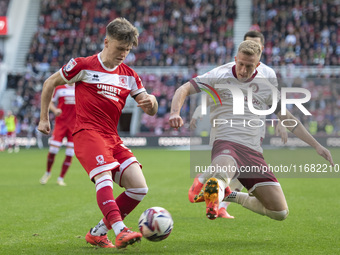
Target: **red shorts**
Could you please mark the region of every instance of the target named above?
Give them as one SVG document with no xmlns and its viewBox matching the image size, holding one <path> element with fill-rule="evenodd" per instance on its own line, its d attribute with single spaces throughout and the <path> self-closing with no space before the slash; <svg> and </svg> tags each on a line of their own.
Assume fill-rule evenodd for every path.
<svg viewBox="0 0 340 255">
<path fill-rule="evenodd" d="M 113 180 L 119 185 L 121 186 L 121 177 L 127 167 L 136 162 L 141 166 L 131 151 L 131 150 L 126 147 L 118 136 L 103 133 L 92 130 L 82 130 L 74 134 L 74 146 L 76 156 L 88 174 L 91 180 L 97 175 L 106 171 L 112 171 Z"/>
<path fill-rule="evenodd" d="M 14 131 L 10 131 L 12 132 L 7 132 L 7 137 L 16 137 L 16 132 Z"/>
<path fill-rule="evenodd" d="M 55 124 L 54 130 L 49 143 L 51 144 L 49 145 L 54 145 L 58 147 L 59 147 L 62 145 L 62 141 L 65 136 L 67 139 L 67 146 L 69 147 L 73 147 L 73 138 L 72 134 L 73 130 L 73 126 L 72 128 L 66 125 Z"/>
<path fill-rule="evenodd" d="M 234 159 L 237 166 L 237 178 L 245 188 L 246 187 L 249 192 L 252 192 L 257 186 L 272 185 L 279 185 L 278 181 L 275 176 L 273 172 L 270 171 L 268 166 L 263 157 L 262 153 L 258 152 L 243 145 L 236 143 L 228 141 L 220 140 L 216 140 L 213 145 L 211 160 L 215 159 L 218 156 L 229 156 Z"/>
</svg>

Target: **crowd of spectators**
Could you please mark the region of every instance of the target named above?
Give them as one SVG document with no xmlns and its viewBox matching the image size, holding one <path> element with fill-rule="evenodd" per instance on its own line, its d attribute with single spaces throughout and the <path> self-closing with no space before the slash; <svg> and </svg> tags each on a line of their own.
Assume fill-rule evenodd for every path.
<svg viewBox="0 0 340 255">
<path fill-rule="evenodd" d="M 123 0 L 114 1 L 110 0 L 101 0 L 97 1 L 85 0 L 81 1 L 75 0 L 42 0 L 42 6 L 38 29 L 33 39 L 30 51 L 27 58 L 27 63 L 36 71 L 45 71 L 58 68 L 74 56 L 86 56 L 94 54 L 102 49 L 106 25 L 113 19 L 120 16 L 125 17 L 133 23 L 138 29 L 140 34 L 138 47 L 128 56 L 126 63 L 136 66 L 198 66 L 208 64 L 221 64 L 231 60 L 234 48 L 233 41 L 233 26 L 236 13 L 235 0 L 216 0 L 212 1 L 196 0 L 172 0 L 168 1 L 156 0 L 151 1 Z"/>
<path fill-rule="evenodd" d="M 0 16 L 6 16 L 8 8 L 9 2 L 11 0 L 0 0 Z"/>
<path fill-rule="evenodd" d="M 218 65 L 231 61 L 234 54 L 233 31 L 236 14 L 236 0 L 171 0 L 167 1 L 157 0 L 149 1 L 127 0 L 100 0 L 96 1 L 86 0 L 42 0 L 38 29 L 32 40 L 31 47 L 27 57 L 27 71 L 24 76 L 10 75 L 8 87 L 16 88 L 16 96 L 13 106 L 24 126 L 35 125 L 39 117 L 40 93 L 43 82 L 50 74 L 57 70 L 72 57 L 87 56 L 101 51 L 107 22 L 121 15 L 132 22 L 140 31 L 139 46 L 130 53 L 125 62 L 132 67 L 150 66 L 185 67 L 196 71 L 207 65 Z M 339 21 L 339 5 L 335 1 L 253 0 L 253 25 L 251 29 L 257 29 L 264 33 L 266 40 L 265 51 L 261 60 L 269 65 L 276 66 L 291 64 L 300 65 L 332 65 L 339 64 L 340 40 L 338 25 Z M 155 75 L 139 73 L 149 93 L 155 94 L 159 103 L 159 111 L 155 119 L 143 114 L 141 118 L 141 131 L 156 134 L 188 134 L 189 130 L 187 125 L 177 131 L 171 130 L 167 122 L 172 97 L 176 88 L 195 75 L 194 71 L 185 76 L 177 74 Z M 334 93 L 334 85 L 330 85 L 332 93 L 331 101 L 317 116 L 322 112 L 326 123 L 326 110 L 335 105 L 337 110 L 340 106 L 340 93 Z M 189 118 L 189 100 L 183 110 L 184 117 Z M 317 61 L 315 56 L 321 50 L 325 59 Z M 336 124 L 338 112 L 333 112 L 332 124 Z M 318 98 L 313 101 L 319 106 Z M 316 85 L 320 94 L 321 87 Z"/>
<path fill-rule="evenodd" d="M 151 1 L 123 0 L 114 1 L 110 0 L 93 1 L 89 0 L 42 0 L 41 11 L 38 29 L 32 40 L 30 50 L 27 56 L 27 72 L 24 77 L 10 76 L 8 87 L 17 86 L 17 96 L 13 104 L 17 111 L 20 119 L 27 119 L 26 116 L 34 116 L 34 121 L 39 113 L 39 94 L 43 81 L 53 72 L 57 70 L 71 58 L 79 56 L 89 56 L 102 50 L 106 24 L 116 17 L 122 16 L 133 22 L 139 31 L 139 46 L 130 53 L 125 63 L 134 67 L 145 66 L 182 66 L 195 68 L 203 65 L 216 64 L 222 64 L 231 60 L 234 48 L 233 41 L 233 24 L 236 13 L 235 0 L 216 0 L 212 1 L 198 0 L 172 0 L 168 1 L 156 0 Z M 191 77 L 184 77 L 180 75 L 170 74 L 161 76 L 141 74 L 143 82 L 149 92 L 157 95 L 160 103 L 160 110 L 155 120 L 149 120 L 143 113 L 141 130 L 159 134 L 170 131 L 170 127 L 166 125 L 171 100 L 171 96 L 179 85 Z M 183 134 L 188 133 L 187 126 L 179 130 Z"/>
<path fill-rule="evenodd" d="M 340 136 L 340 74 L 325 75 L 320 74 L 316 75 L 311 75 L 304 77 L 298 77 L 280 80 L 280 84 L 285 87 L 295 87 L 307 89 L 311 94 L 311 99 L 302 105 L 312 114 L 310 115 L 306 115 L 298 108 L 292 105 L 287 105 L 287 107 L 302 123 L 311 134 L 326 135 L 332 135 L 336 134 Z M 305 96 L 300 93 L 292 94 L 288 94 L 288 98 L 300 98 Z M 275 130 L 268 128 L 269 134 L 274 134 Z M 271 116 L 272 120 L 276 118 L 275 116 Z"/>
<path fill-rule="evenodd" d="M 140 132 L 148 132 L 157 135 L 165 135 L 178 134 L 178 132 L 183 135 L 189 135 L 190 133 L 189 125 L 188 125 L 190 114 L 190 100 L 186 100 L 186 101 L 181 111 L 185 124 L 179 131 L 171 128 L 168 122 L 169 117 L 170 113 L 171 101 L 175 92 L 176 88 L 180 85 L 186 82 L 196 74 L 194 72 L 187 75 L 177 74 L 178 75 L 171 74 L 159 76 L 151 74 L 145 74 L 141 75 L 141 78 L 145 87 L 147 91 L 152 91 L 152 94 L 156 96 L 159 105 L 158 110 L 156 116 L 150 116 L 144 113 L 142 115 Z"/>
<path fill-rule="evenodd" d="M 265 48 L 262 59 L 268 66 L 280 66 L 293 64 L 297 66 L 333 66 L 340 65 L 340 2 L 336 0 L 252 0 L 252 14 L 253 24 L 252 29 L 261 31 L 266 39 Z"/>
</svg>

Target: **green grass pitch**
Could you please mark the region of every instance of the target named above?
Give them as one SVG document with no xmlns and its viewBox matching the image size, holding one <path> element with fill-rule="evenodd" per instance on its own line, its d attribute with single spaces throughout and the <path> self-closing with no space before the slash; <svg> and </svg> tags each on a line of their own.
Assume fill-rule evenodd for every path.
<svg viewBox="0 0 340 255">
<path fill-rule="evenodd" d="M 176 151 L 156 149 L 133 149 L 135 154 L 142 164 L 149 188 L 149 193 L 142 202 L 125 220 L 127 226 L 137 230 L 137 222 L 140 215 L 145 209 L 154 206 L 164 207 L 172 214 L 174 221 L 174 228 L 169 238 L 156 244 L 143 239 L 141 243 L 124 250 L 98 249 L 86 243 L 84 237 L 90 228 L 97 224 L 102 216 L 96 202 L 95 187 L 89 180 L 86 173 L 75 157 L 65 181 L 69 186 L 59 187 L 56 182 L 64 155 L 64 150 L 59 151 L 52 172 L 52 177 L 46 185 L 39 184 L 39 178 L 43 175 L 46 163 L 47 150 L 32 149 L 28 150 L 23 149 L 17 154 L 0 153 L 0 254 L 109 254 L 113 253 L 124 254 L 340 254 L 340 194 L 340 178 L 280 178 L 279 180 L 284 190 L 290 211 L 289 217 L 284 221 L 278 222 L 256 214 L 236 204 L 229 206 L 229 213 L 235 216 L 234 220 L 224 219 L 208 220 L 205 216 L 205 204 L 190 204 L 187 198 L 187 192 L 193 180 L 189 174 L 190 156 L 189 151 Z M 290 163 L 308 163 L 313 162 L 326 163 L 310 149 L 280 150 L 265 150 L 265 157 L 268 163 L 279 164 L 283 162 Z M 335 163 L 339 163 L 340 149 L 331 149 Z M 122 190 L 116 184 L 113 190 L 116 197 Z M 114 242 L 114 235 L 111 230 L 108 237 Z"/>
</svg>

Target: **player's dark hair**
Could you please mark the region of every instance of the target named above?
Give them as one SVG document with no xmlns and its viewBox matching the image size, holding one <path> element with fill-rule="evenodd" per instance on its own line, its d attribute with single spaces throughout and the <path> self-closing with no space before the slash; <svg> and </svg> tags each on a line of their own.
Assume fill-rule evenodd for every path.
<svg viewBox="0 0 340 255">
<path fill-rule="evenodd" d="M 260 38 L 261 42 L 261 43 L 264 47 L 264 43 L 265 41 L 264 36 L 261 32 L 255 31 L 248 31 L 244 36 L 243 40 L 244 39 L 245 41 L 247 37 L 256 38 Z"/>
<path fill-rule="evenodd" d="M 138 39 L 139 33 L 136 27 L 133 26 L 129 21 L 124 18 L 119 17 L 115 19 L 108 24 L 106 28 L 106 35 L 111 38 L 115 39 L 119 41 L 123 41 L 129 44 L 134 46 L 138 46 Z"/>
</svg>

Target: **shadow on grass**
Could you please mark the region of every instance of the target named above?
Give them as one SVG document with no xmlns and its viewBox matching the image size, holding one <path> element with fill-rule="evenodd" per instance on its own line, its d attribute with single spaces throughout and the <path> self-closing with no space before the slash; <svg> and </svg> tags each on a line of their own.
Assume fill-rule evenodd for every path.
<svg viewBox="0 0 340 255">
<path fill-rule="evenodd" d="M 144 240 L 142 243 L 131 246 L 124 249 L 118 250 L 104 249 L 92 247 L 84 247 L 81 249 L 83 254 L 122 254 L 178 254 L 182 255 L 191 254 L 234 254 L 256 254 L 262 253 L 265 251 L 275 251 L 276 242 L 272 240 L 264 241 L 235 240 L 215 241 L 210 237 L 208 241 L 191 241 L 187 242 L 184 240 L 176 245 L 170 244 L 166 242 L 155 243 L 151 243 Z"/>
</svg>

